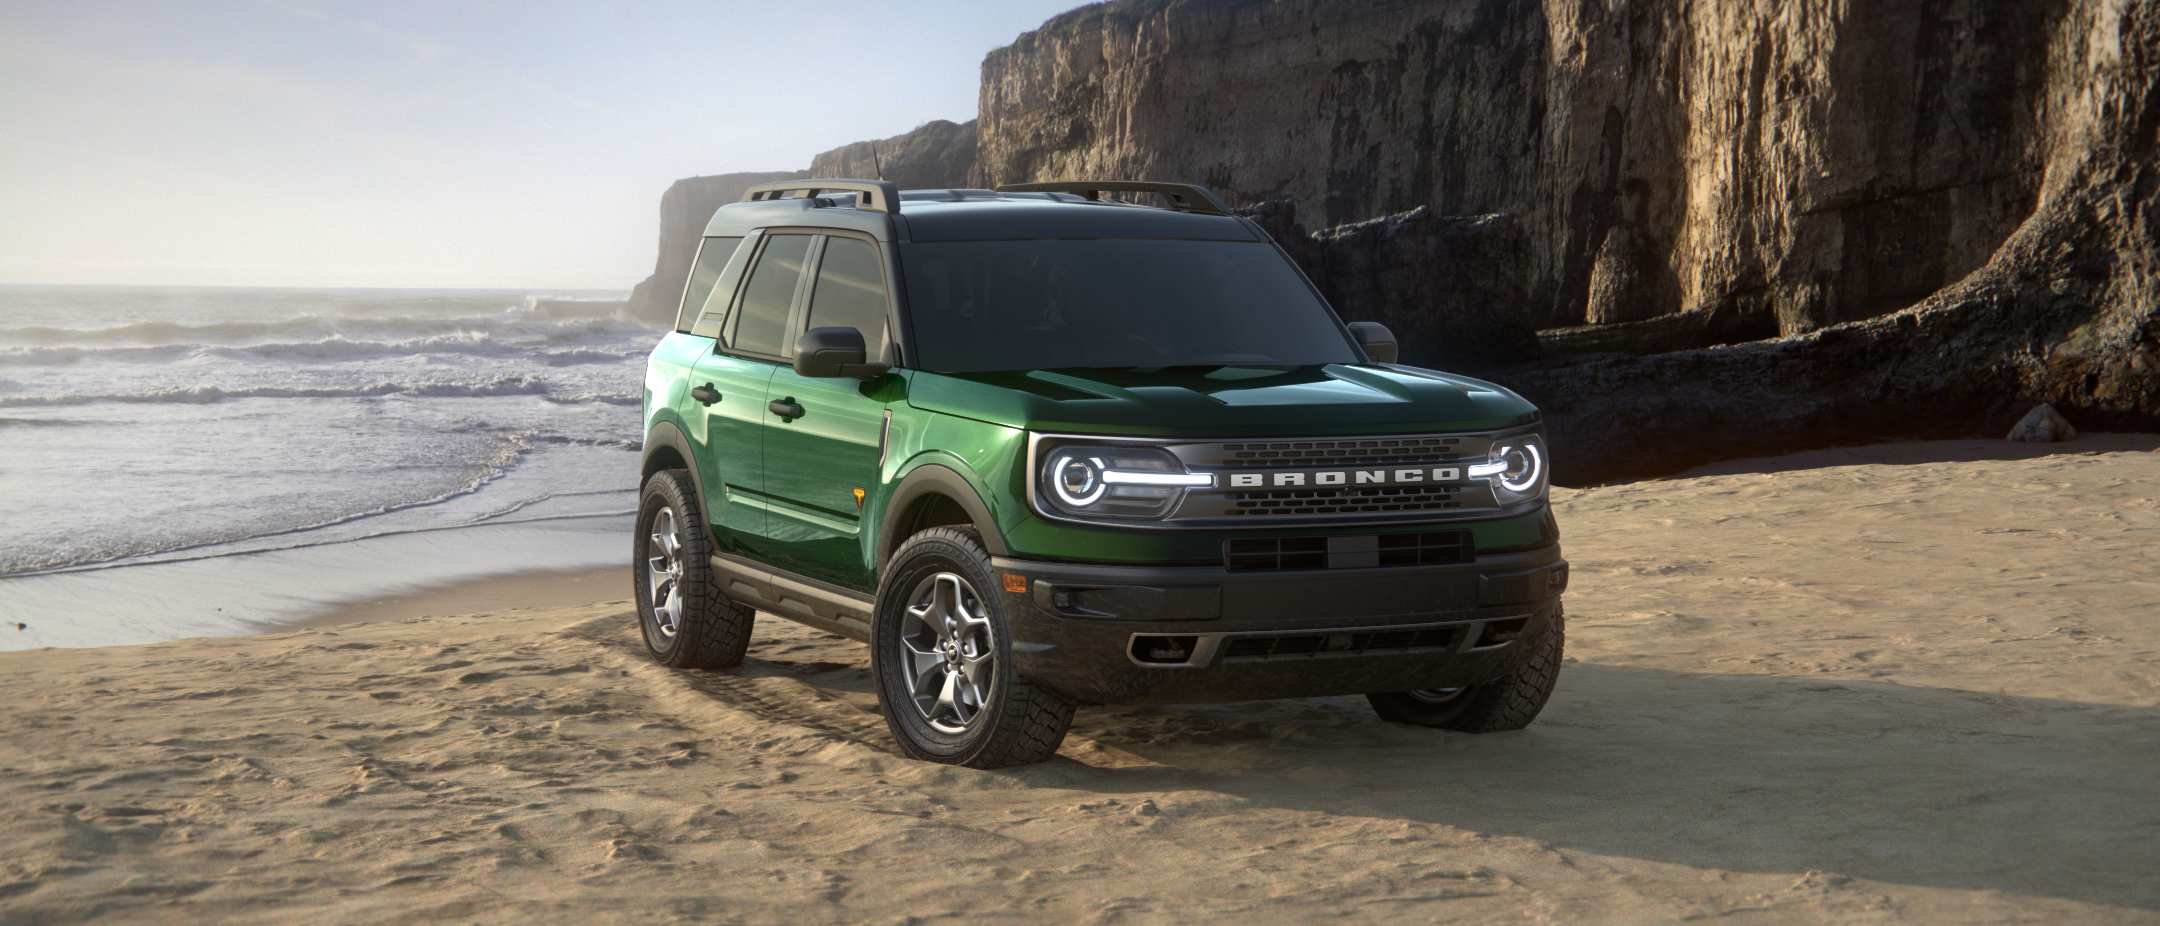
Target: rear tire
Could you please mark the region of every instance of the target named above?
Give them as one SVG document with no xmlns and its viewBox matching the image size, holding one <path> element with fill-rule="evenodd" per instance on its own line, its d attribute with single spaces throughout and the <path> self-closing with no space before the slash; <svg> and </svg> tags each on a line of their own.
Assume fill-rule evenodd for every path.
<svg viewBox="0 0 2160 926">
<path fill-rule="evenodd" d="M 1557 602 L 1544 629 L 1534 641 L 1519 642 L 1508 666 L 1498 677 L 1479 685 L 1458 689 L 1367 694 L 1368 701 L 1380 717 L 1387 721 L 1475 733 L 1497 732 L 1524 729 L 1538 716 L 1554 689 L 1561 664 L 1564 647 L 1564 612 Z"/>
<path fill-rule="evenodd" d="M 988 557 L 974 531 L 938 526 L 915 534 L 900 546 L 882 573 L 872 628 L 872 673 L 877 683 L 881 712 L 902 751 L 914 759 L 979 768 L 996 768 L 1040 762 L 1054 756 L 1070 725 L 1074 707 L 1069 700 L 1018 675 L 1013 669 L 1011 629 Z"/>
<path fill-rule="evenodd" d="M 712 534 L 699 506 L 695 487 L 686 469 L 660 471 L 648 478 L 643 490 L 634 532 L 633 573 L 640 623 L 648 653 L 656 662 L 673 668 L 716 669 L 733 667 L 742 663 L 750 638 L 756 611 L 721 594 L 710 563 Z"/>
</svg>

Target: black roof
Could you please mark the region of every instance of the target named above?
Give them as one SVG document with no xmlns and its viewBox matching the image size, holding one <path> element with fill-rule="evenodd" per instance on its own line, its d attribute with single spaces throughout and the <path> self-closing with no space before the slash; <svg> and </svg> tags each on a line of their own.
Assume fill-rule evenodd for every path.
<svg viewBox="0 0 2160 926">
<path fill-rule="evenodd" d="M 904 225 L 908 239 L 918 242 L 1063 238 L 1154 238 L 1195 240 L 1256 241 L 1261 239 L 1242 218 L 1232 215 L 1181 211 L 1086 199 L 1072 194 L 1008 193 L 974 190 L 905 191 L 896 221 Z"/>
<path fill-rule="evenodd" d="M 1120 238 L 1237 241 L 1265 241 L 1265 236 L 1243 218 L 1228 213 L 1214 193 L 1191 185 L 1137 181 L 1061 182 L 1019 185 L 998 190 L 966 189 L 901 190 L 887 181 L 808 179 L 765 184 L 750 189 L 743 201 L 718 208 L 706 227 L 706 236 L 740 236 L 755 228 L 796 227 L 845 228 L 870 234 L 882 240 L 940 241 Z M 1168 208 L 1139 205 L 1103 196 L 1160 196 Z"/>
</svg>

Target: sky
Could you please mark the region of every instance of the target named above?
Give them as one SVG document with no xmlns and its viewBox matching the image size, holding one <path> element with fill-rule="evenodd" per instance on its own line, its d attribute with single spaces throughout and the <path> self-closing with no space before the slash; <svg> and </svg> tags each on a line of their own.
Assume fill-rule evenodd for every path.
<svg viewBox="0 0 2160 926">
<path fill-rule="evenodd" d="M 10 0 L 0 38 L 0 283 L 439 287 L 624 290 L 651 271 L 660 195 L 674 178 L 735 171 L 801 169 L 815 153 L 853 141 L 896 135 L 931 119 L 973 119 L 982 55 L 1081 0 L 914 0 L 910 2 L 494 2 L 53 2 Z"/>
</svg>

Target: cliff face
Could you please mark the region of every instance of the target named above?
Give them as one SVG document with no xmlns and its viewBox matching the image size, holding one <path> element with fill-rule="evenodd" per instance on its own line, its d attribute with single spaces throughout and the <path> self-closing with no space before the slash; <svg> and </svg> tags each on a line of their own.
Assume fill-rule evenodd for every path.
<svg viewBox="0 0 2160 926">
<path fill-rule="evenodd" d="M 715 209 L 727 203 L 738 201 L 752 185 L 804 176 L 796 171 L 735 173 L 687 178 L 673 182 L 661 198 L 658 255 L 653 273 L 634 287 L 626 310 L 635 318 L 659 324 L 672 324 L 698 243 Z"/>
<path fill-rule="evenodd" d="M 1067 13 L 986 58 L 980 103 L 982 172 L 990 183 L 1095 175 L 1197 179 L 1247 201 L 1286 197 L 1315 229 L 1426 207 L 1438 215 L 1510 214 L 1525 234 L 1523 326 L 1542 328 L 1702 310 L 1755 316 L 1754 331 L 1793 333 L 1903 308 L 1979 266 L 2031 210 L 2038 190 L 2048 37 L 2076 0 L 1943 0 L 1858 4 L 1751 2 L 1528 3 L 1512 0 L 1124 0 Z"/>
<path fill-rule="evenodd" d="M 2047 51 L 2028 105 L 2044 116 L 2030 141 L 2042 167 L 2035 208 L 1976 271 L 1902 312 L 1791 337 L 1653 356 L 1616 357 L 1509 372 L 1502 377 L 1546 409 L 1557 450 L 1562 445 L 1598 453 L 1561 470 L 1577 479 L 1601 479 L 1662 472 L 1720 457 L 1883 436 L 2000 433 L 2035 400 L 2057 403 L 2086 429 L 2151 428 L 2160 421 L 2160 6 L 2138 0 L 2098 0 L 2058 19 L 2041 40 Z"/>
<path fill-rule="evenodd" d="M 1525 259 L 1529 246 L 1518 223 L 1508 215 L 1444 216 L 1423 208 L 1310 233 L 1297 221 L 1295 204 L 1273 199 L 1246 211 L 1304 268 L 1314 284 L 1347 321 L 1376 320 L 1388 324 L 1406 356 L 1437 368 L 1476 369 L 1529 357 L 1537 351 L 1536 340 L 1518 323 L 1525 296 L 1517 269 Z"/>
<path fill-rule="evenodd" d="M 883 177 L 905 189 L 967 186 L 975 169 L 977 149 L 976 121 L 957 123 L 936 119 L 904 134 L 880 140 L 857 142 L 821 153 L 813 159 L 806 176 L 833 178 L 877 178 L 882 165 Z"/>
<path fill-rule="evenodd" d="M 2070 407 L 2077 423 L 2160 423 L 2155 86 L 2160 86 L 2160 6 L 2143 0 L 1915 0 L 1901 3 L 1437 0 L 1121 0 L 1063 14 L 985 59 L 979 169 L 988 183 L 1101 175 L 1199 180 L 1249 203 L 1348 317 L 1385 320 L 1403 336 L 1406 360 L 1487 370 L 1544 405 L 1576 480 L 1649 473 L 1716 456 L 1894 434 L 1967 432 L 2043 398 Z M 1532 355 L 1531 331 L 1568 326 L 1543 338 L 1549 359 L 1534 368 L 1499 369 Z M 1572 362 L 1550 354 L 1571 349 L 1653 354 Z"/>
</svg>

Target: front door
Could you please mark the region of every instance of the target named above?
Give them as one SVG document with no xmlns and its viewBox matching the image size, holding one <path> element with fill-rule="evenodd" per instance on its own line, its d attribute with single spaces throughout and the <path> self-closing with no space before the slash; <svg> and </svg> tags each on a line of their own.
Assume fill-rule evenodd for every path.
<svg viewBox="0 0 2160 926">
<path fill-rule="evenodd" d="M 771 377 L 765 426 L 764 491 L 768 497 L 766 557 L 773 565 L 801 575 L 864 592 L 873 591 L 871 540 L 862 533 L 864 504 L 877 482 L 887 405 L 904 398 L 905 381 L 895 373 L 869 379 L 804 377 L 784 365 Z M 863 334 L 869 358 L 887 357 L 891 310 L 884 260 L 876 243 L 868 238 L 834 235 L 823 239 L 805 306 L 791 332 L 826 326 L 854 327 Z"/>
</svg>

